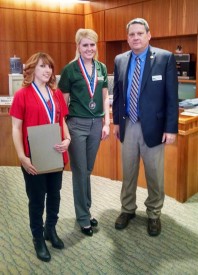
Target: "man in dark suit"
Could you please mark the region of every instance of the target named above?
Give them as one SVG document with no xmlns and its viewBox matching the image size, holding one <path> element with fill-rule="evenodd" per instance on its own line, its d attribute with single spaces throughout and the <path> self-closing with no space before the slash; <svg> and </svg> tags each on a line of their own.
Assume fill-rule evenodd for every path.
<svg viewBox="0 0 198 275">
<path fill-rule="evenodd" d="M 129 22 L 127 26 L 128 43 L 131 50 L 115 57 L 113 101 L 113 111 L 114 133 L 116 137 L 120 139 L 122 146 L 123 183 L 121 193 L 121 213 L 115 223 L 115 229 L 122 229 L 126 227 L 131 219 L 135 217 L 135 212 L 137 208 L 136 201 L 136 194 L 140 157 L 143 159 L 148 191 L 148 196 L 145 202 L 146 210 L 148 218 L 148 224 L 147 228 L 149 236 L 156 236 L 160 234 L 161 230 L 161 225 L 160 216 L 164 201 L 164 144 L 171 144 L 175 141 L 178 130 L 178 86 L 176 64 L 173 54 L 168 51 L 150 46 L 149 43 L 151 36 L 147 21 L 141 18 L 136 18 Z"/>
</svg>

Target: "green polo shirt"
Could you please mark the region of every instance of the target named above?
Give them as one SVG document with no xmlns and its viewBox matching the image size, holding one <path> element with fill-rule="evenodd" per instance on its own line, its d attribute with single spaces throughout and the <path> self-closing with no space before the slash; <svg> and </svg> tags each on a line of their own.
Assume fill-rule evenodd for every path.
<svg viewBox="0 0 198 275">
<path fill-rule="evenodd" d="M 91 118 L 96 117 L 100 117 L 104 116 L 103 103 L 102 89 L 108 87 L 107 76 L 107 71 L 106 66 L 102 63 L 98 61 L 94 61 L 96 67 L 97 75 L 97 83 L 94 94 L 93 99 L 96 105 L 94 109 L 90 109 L 89 105 L 91 100 L 87 85 L 79 66 L 77 60 L 66 65 L 62 71 L 60 80 L 58 84 L 60 90 L 64 93 L 70 93 L 69 110 L 69 116 L 76 117 Z"/>
</svg>

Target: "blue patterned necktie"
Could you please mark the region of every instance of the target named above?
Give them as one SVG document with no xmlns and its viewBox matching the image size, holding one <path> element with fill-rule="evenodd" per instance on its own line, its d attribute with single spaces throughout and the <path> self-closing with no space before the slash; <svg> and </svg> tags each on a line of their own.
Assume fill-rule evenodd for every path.
<svg viewBox="0 0 198 275">
<path fill-rule="evenodd" d="M 132 80 L 130 96 L 129 103 L 129 117 L 132 122 L 132 123 L 136 123 L 136 122 L 138 119 L 137 109 L 138 101 L 138 93 L 140 82 L 140 58 L 138 57 L 136 57 L 136 65 L 133 76 Z"/>
</svg>

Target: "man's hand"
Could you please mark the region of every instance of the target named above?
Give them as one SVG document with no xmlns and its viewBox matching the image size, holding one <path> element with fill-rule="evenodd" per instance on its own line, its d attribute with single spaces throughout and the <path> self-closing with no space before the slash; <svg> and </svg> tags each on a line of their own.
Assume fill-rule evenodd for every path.
<svg viewBox="0 0 198 275">
<path fill-rule="evenodd" d="M 162 143 L 169 144 L 173 144 L 175 142 L 176 138 L 176 134 L 166 133 L 164 133 L 162 139 Z"/>
</svg>

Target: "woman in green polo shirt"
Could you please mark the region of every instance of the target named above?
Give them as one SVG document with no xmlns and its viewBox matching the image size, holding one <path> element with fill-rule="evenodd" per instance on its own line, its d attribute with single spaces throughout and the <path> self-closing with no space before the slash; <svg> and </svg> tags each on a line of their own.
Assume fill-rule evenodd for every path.
<svg viewBox="0 0 198 275">
<path fill-rule="evenodd" d="M 93 236 L 93 227 L 98 225 L 98 221 L 90 214 L 91 202 L 91 189 L 90 176 L 93 169 L 96 156 L 101 140 L 106 139 L 109 135 L 109 126 L 110 122 L 109 115 L 109 104 L 107 76 L 107 70 L 105 65 L 97 60 L 98 53 L 96 44 L 98 40 L 98 36 L 96 32 L 90 29 L 79 29 L 76 34 L 76 55 L 73 61 L 66 65 L 63 69 L 59 83 L 59 87 L 63 93 L 66 101 L 69 107 L 69 115 L 67 119 L 67 123 L 71 137 L 71 143 L 69 147 L 70 163 L 72 174 L 73 186 L 74 202 L 77 221 L 81 228 L 82 233 L 89 236 Z"/>
</svg>

